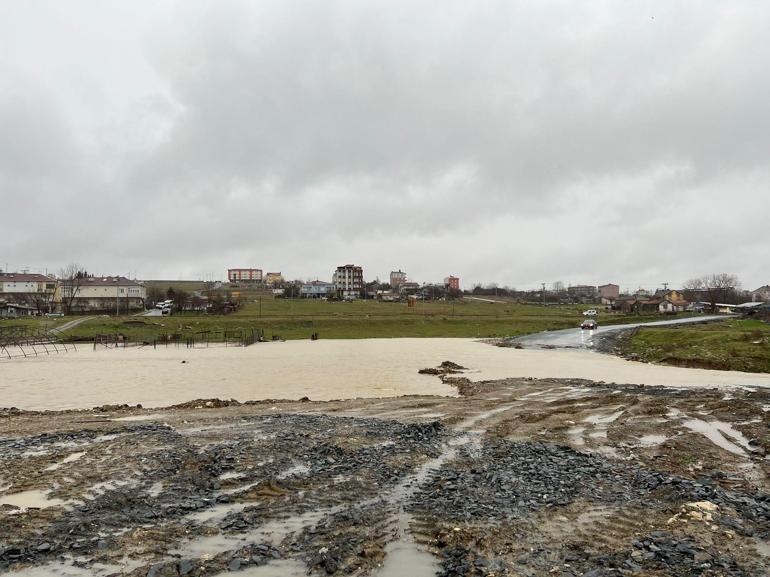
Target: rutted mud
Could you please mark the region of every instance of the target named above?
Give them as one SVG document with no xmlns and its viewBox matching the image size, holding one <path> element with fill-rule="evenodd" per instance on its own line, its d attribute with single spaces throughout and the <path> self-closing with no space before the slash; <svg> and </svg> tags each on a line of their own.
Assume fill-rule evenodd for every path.
<svg viewBox="0 0 770 577">
<path fill-rule="evenodd" d="M 270 577 L 300 575 L 496 575 L 569 576 L 650 575 L 757 576 L 769 573 L 770 501 L 768 494 L 770 391 L 737 388 L 727 400 L 720 390 L 686 390 L 568 381 L 513 379 L 475 384 L 472 395 L 459 398 L 417 396 L 388 399 L 318 402 L 267 402 L 244 405 L 202 401 L 160 411 L 113 409 L 40 414 L 16 414 L 0 419 L 0 573 L 22 576 L 65 575 L 196 576 L 236 575 Z"/>
</svg>

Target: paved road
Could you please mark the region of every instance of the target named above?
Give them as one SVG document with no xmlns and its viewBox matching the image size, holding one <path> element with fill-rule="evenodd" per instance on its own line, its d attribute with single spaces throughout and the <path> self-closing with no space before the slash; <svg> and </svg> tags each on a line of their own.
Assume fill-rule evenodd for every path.
<svg viewBox="0 0 770 577">
<path fill-rule="evenodd" d="M 584 330 L 577 328 L 543 332 L 511 339 L 515 343 L 519 343 L 526 347 L 539 348 L 547 347 L 566 348 L 584 348 L 589 349 L 594 346 L 594 337 L 642 326 L 649 327 L 688 324 L 719 321 L 734 317 L 734 315 L 711 315 L 642 323 L 632 323 L 628 324 L 600 326 L 595 330 Z"/>
</svg>

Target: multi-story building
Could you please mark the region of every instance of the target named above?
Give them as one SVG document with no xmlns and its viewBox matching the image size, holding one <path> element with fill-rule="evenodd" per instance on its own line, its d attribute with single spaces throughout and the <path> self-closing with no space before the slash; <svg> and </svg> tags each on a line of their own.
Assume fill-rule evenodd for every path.
<svg viewBox="0 0 770 577">
<path fill-rule="evenodd" d="M 450 290 L 454 290 L 459 291 L 460 289 L 460 281 L 459 277 L 457 277 L 450 275 L 444 279 L 444 286 Z"/>
<path fill-rule="evenodd" d="M 348 299 L 355 298 L 359 298 L 364 288 L 363 273 L 362 267 L 351 264 L 347 264 L 338 267 L 333 275 L 333 282 L 338 297 Z"/>
<path fill-rule="evenodd" d="M 281 272 L 267 272 L 264 276 L 264 284 L 270 287 L 274 287 L 283 283 L 284 279 Z"/>
<path fill-rule="evenodd" d="M 237 283 L 260 284 L 263 282 L 263 274 L 261 269 L 253 268 L 236 268 L 232 269 L 228 269 L 228 280 L 232 283 Z"/>
<path fill-rule="evenodd" d="M 334 295 L 336 288 L 335 283 L 329 283 L 318 280 L 305 283 L 300 287 L 300 296 L 303 298 L 325 298 Z"/>
<path fill-rule="evenodd" d="M 56 302 L 65 313 L 102 311 L 110 313 L 115 312 L 124 313 L 130 311 L 143 309 L 146 297 L 146 288 L 140 282 L 119 276 L 111 277 L 97 277 L 90 276 L 61 280 L 57 291 Z"/>
<path fill-rule="evenodd" d="M 573 286 L 569 286 L 567 290 L 568 293 L 571 298 L 583 302 L 595 302 L 598 292 L 596 286 L 588 285 L 577 285 Z"/>
<path fill-rule="evenodd" d="M 0 297 L 7 303 L 30 306 L 40 313 L 50 312 L 51 307 L 56 293 L 57 282 L 55 278 L 40 274 L 0 272 Z"/>
<path fill-rule="evenodd" d="M 399 269 L 398 271 L 394 271 L 390 272 L 390 284 L 393 289 L 396 290 L 405 282 L 407 282 L 407 274 Z"/>
<path fill-rule="evenodd" d="M 600 297 L 602 304 L 612 305 L 616 301 L 620 294 L 620 289 L 619 285 L 610 283 L 605 285 L 600 285 L 598 288 Z"/>
</svg>

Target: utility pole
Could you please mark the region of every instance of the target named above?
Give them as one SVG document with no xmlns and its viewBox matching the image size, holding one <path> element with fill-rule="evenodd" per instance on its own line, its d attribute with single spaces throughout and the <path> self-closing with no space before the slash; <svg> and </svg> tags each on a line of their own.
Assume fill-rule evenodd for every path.
<svg viewBox="0 0 770 577">
<path fill-rule="evenodd" d="M 542 296 L 543 306 L 546 306 L 546 285 L 545 283 L 541 283 L 542 285 Z"/>
<path fill-rule="evenodd" d="M 663 286 L 664 292 L 667 292 L 668 287 L 670 283 L 666 282 L 661 283 Z"/>
</svg>

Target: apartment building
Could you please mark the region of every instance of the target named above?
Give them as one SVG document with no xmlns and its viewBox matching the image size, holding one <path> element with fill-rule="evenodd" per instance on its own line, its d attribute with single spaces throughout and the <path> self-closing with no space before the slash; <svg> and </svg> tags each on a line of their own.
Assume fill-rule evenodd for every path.
<svg viewBox="0 0 770 577">
<path fill-rule="evenodd" d="M 263 280 L 263 273 L 262 269 L 254 268 L 233 268 L 228 270 L 228 279 L 231 283 L 262 284 Z"/>
<path fill-rule="evenodd" d="M 351 264 L 338 266 L 334 273 L 332 281 L 334 285 L 338 297 L 346 299 L 352 299 L 359 298 L 364 288 L 363 273 L 362 267 Z"/>
<path fill-rule="evenodd" d="M 407 282 L 407 274 L 399 269 L 398 271 L 390 271 L 390 284 L 393 289 L 396 290 L 404 283 Z"/>
</svg>

